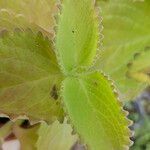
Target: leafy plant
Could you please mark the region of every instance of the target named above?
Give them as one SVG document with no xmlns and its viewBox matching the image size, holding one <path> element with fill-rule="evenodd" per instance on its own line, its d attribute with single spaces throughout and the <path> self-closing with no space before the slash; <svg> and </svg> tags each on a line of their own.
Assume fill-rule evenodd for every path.
<svg viewBox="0 0 150 150">
<path fill-rule="evenodd" d="M 149 15 L 149 1 L 139 2 L 132 2 L 128 0 L 123 0 L 99 1 L 98 5 L 102 6 L 102 16 L 104 19 L 104 36 L 105 34 L 104 45 L 105 51 L 100 51 L 101 37 L 99 13 L 94 5 L 93 0 L 64 0 L 62 4 L 61 13 L 58 15 L 55 41 L 53 41 L 53 33 L 52 28 L 55 24 L 51 15 L 44 15 L 53 13 L 51 8 L 56 12 L 55 1 L 47 0 L 42 1 L 38 0 L 32 2 L 27 0 L 22 2 L 18 1 L 6 1 L 0 0 L 1 13 L 0 24 L 0 87 L 0 111 L 3 116 L 7 116 L 12 120 L 20 118 L 30 120 L 31 124 L 37 124 L 29 128 L 22 128 L 22 121 L 16 121 L 15 123 L 9 122 L 2 128 L 9 129 L 0 135 L 2 140 L 12 132 L 20 141 L 22 149 L 35 149 L 39 150 L 46 149 L 56 150 L 63 149 L 70 149 L 73 144 L 77 141 L 77 136 L 72 134 L 72 128 L 79 136 L 81 143 L 86 144 L 87 148 L 95 150 L 119 150 L 128 149 L 132 142 L 130 140 L 131 132 L 128 127 L 132 123 L 126 118 L 127 112 L 122 109 L 122 104 L 119 100 L 113 82 L 102 72 L 104 71 L 109 74 L 115 81 L 121 96 L 124 92 L 126 100 L 134 96 L 146 85 L 142 82 L 149 83 L 149 50 L 144 50 L 144 47 L 148 47 L 149 41 L 149 17 L 144 18 L 145 13 Z M 145 26 L 141 28 L 138 24 L 142 23 L 141 18 L 145 21 Z M 132 32 L 128 33 L 133 25 L 136 22 Z M 62 138 L 67 136 L 66 141 Z M 132 60 L 134 54 L 136 59 Z M 66 123 L 66 116 L 68 121 L 69 124 Z M 126 13 L 131 9 L 131 13 Z M 141 54 L 137 57 L 137 52 Z M 131 89 L 135 91 L 130 93 Z M 45 121 L 40 124 L 39 121 Z M 134 17 L 134 22 L 131 21 Z M 128 41 L 129 38 L 132 42 Z M 121 20 L 118 24 L 119 19 Z"/>
<path fill-rule="evenodd" d="M 101 0 L 97 0 L 98 5 L 102 8 L 101 14 L 103 18 L 103 24 L 104 28 L 103 32 L 104 36 L 103 42 L 104 42 L 103 46 L 104 50 L 101 53 L 101 57 L 96 63 L 95 67 L 103 70 L 109 74 L 115 82 L 117 88 L 119 92 L 121 99 L 127 100 L 134 99 L 149 83 L 149 78 L 150 64 L 149 58 L 150 56 L 148 48 L 150 45 L 150 28 L 149 30 L 150 22 L 149 18 L 150 14 L 150 0 L 144 0 L 143 1 L 137 0 L 107 0 L 109 1 Z M 138 62 L 137 66 L 131 64 L 136 63 L 138 54 L 139 54 Z M 140 61 L 140 55 L 142 56 Z"/>
</svg>

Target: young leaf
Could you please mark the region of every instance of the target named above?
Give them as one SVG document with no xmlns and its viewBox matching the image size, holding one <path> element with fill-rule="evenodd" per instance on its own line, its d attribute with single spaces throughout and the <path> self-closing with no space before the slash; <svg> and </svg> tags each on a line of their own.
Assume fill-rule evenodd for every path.
<svg viewBox="0 0 150 150">
<path fill-rule="evenodd" d="M 79 134 L 82 140 L 86 143 L 88 148 L 94 150 L 122 150 L 128 146 L 130 142 L 129 135 L 128 122 L 126 118 L 124 113 L 122 113 L 122 109 L 120 106 L 116 96 L 114 93 L 110 83 L 103 75 L 98 72 L 90 73 L 85 75 L 81 75 L 77 78 L 71 77 L 66 78 L 63 84 L 63 90 L 62 94 L 64 99 L 64 102 L 72 123 L 74 127 Z"/>
<path fill-rule="evenodd" d="M 70 148 L 74 145 L 77 140 L 77 136 L 76 135 L 72 135 L 72 129 L 70 125 L 65 122 L 62 124 L 61 124 L 57 121 L 56 120 L 53 124 L 48 126 L 46 123 L 42 123 L 38 132 L 39 137 L 36 146 L 37 146 L 37 150 L 70 150 Z"/>
<path fill-rule="evenodd" d="M 101 57 L 97 63 L 95 67 L 101 69 L 105 72 L 111 76 L 120 92 L 120 95 L 122 98 L 127 100 L 135 97 L 146 85 L 138 82 L 134 80 L 130 79 L 126 76 L 127 68 L 127 64 L 132 60 L 133 56 L 136 52 L 140 52 L 144 48 L 149 46 L 150 40 L 150 4 L 150 0 L 138 1 L 134 2 L 133 0 L 113 0 L 105 1 L 99 0 L 99 4 L 102 9 L 102 13 L 104 29 L 103 33 L 105 38 L 104 39 L 104 50 L 101 55 Z"/>
<path fill-rule="evenodd" d="M 128 64 L 128 70 L 127 74 L 128 76 L 133 78 L 139 81 L 144 82 L 148 84 L 150 84 L 150 47 L 147 47 L 145 50 L 140 53 L 136 53 L 134 56 L 134 60 Z"/>
<path fill-rule="evenodd" d="M 62 110 L 59 104 L 59 93 L 60 83 L 62 79 L 62 75 L 60 73 L 56 60 L 54 52 L 52 51 L 51 42 L 47 39 L 43 37 L 41 33 L 35 34 L 31 32 L 33 31 L 20 32 L 20 30 L 16 30 L 15 34 L 9 34 L 5 31 L 2 31 L 0 34 L 2 37 L 0 39 L 0 112 L 8 115 L 12 118 L 22 115 L 28 116 L 31 120 L 45 120 L 49 122 L 55 118 L 52 117 L 62 117 Z"/>
<path fill-rule="evenodd" d="M 98 32 L 99 34 L 98 25 L 98 20 L 95 13 L 93 5 L 91 0 L 64 0 L 63 3 L 62 13 L 59 19 L 59 21 L 56 40 L 56 49 L 58 53 L 58 58 L 59 60 L 64 73 L 67 74 L 73 74 L 79 69 L 82 67 L 88 67 L 91 65 L 96 54 L 98 41 Z"/>
</svg>

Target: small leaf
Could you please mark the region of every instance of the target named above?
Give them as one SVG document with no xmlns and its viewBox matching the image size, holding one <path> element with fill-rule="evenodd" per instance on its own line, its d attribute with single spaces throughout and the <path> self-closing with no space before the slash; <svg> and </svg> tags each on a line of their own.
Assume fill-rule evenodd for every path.
<svg viewBox="0 0 150 150">
<path fill-rule="evenodd" d="M 42 123 L 38 132 L 39 137 L 38 141 L 36 145 L 37 146 L 37 150 L 70 150 L 70 148 L 74 145 L 77 140 L 77 136 L 76 135 L 72 135 L 72 129 L 70 125 L 65 122 L 62 124 L 61 124 L 57 121 L 56 120 L 53 124 L 48 126 L 46 123 Z"/>
<path fill-rule="evenodd" d="M 90 73 L 85 75 L 81 75 L 77 78 L 71 77 L 66 78 L 63 84 L 64 89 L 62 93 L 64 100 L 64 102 L 72 123 L 74 127 L 79 134 L 84 143 L 86 143 L 88 148 L 94 150 L 122 150 L 130 144 L 129 135 L 128 122 L 122 109 L 118 102 L 115 94 L 114 93 L 109 81 L 101 74 L 98 72 Z"/>
<path fill-rule="evenodd" d="M 127 74 L 128 76 L 133 78 L 139 81 L 144 82 L 148 84 L 150 84 L 150 47 L 147 47 L 145 50 L 140 53 L 136 53 L 134 56 L 134 60 L 133 61 L 129 63 L 128 67 L 129 67 Z"/>
<path fill-rule="evenodd" d="M 150 40 L 150 4 L 150 0 L 145 0 L 142 2 L 138 1 L 134 2 L 133 0 L 110 0 L 106 1 L 102 0 L 99 0 L 99 4 L 102 10 L 103 23 L 104 29 L 103 33 L 104 35 L 104 50 L 101 54 L 101 57 L 96 64 L 96 68 L 100 69 L 111 76 L 115 83 L 120 93 L 119 92 L 121 99 L 128 100 L 135 98 L 139 92 L 143 90 L 146 85 L 140 82 L 140 83 L 127 77 L 126 75 L 127 69 L 127 65 L 132 59 L 134 54 L 141 51 L 146 47 L 149 46 Z"/>
<path fill-rule="evenodd" d="M 99 31 L 98 28 L 98 20 L 96 16 L 92 2 L 92 0 L 64 0 L 62 8 L 62 14 L 60 15 L 56 39 L 56 49 L 58 52 L 58 58 L 60 62 L 62 68 L 65 74 L 72 74 L 76 73 L 76 71 L 82 67 L 88 67 L 91 65 L 96 54 L 98 42 L 99 37 L 98 36 Z"/>
<path fill-rule="evenodd" d="M 18 31 L 13 34 L 9 34 L 6 32 L 0 40 L 0 113 L 9 115 L 12 119 L 20 115 L 29 117 L 32 120 L 39 120 L 52 121 L 56 117 L 62 117 L 63 113 L 62 114 L 62 109 L 59 104 L 59 95 L 60 83 L 62 80 L 62 76 L 59 70 L 56 60 L 54 52 L 52 51 L 51 42 L 47 39 L 43 37 L 41 33 L 35 34 L 30 31 L 22 32 Z M 55 91 L 53 90 L 55 86 Z"/>
</svg>

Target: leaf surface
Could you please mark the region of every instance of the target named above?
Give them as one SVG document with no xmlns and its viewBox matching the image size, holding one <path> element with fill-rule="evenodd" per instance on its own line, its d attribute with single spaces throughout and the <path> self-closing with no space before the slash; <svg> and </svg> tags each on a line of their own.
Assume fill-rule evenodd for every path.
<svg viewBox="0 0 150 150">
<path fill-rule="evenodd" d="M 13 123 L 13 122 L 8 123 L 11 125 L 11 131 L 19 141 L 20 142 L 21 150 L 62 150 L 70 150 L 70 148 L 74 145 L 77 140 L 77 135 L 72 135 L 72 129 L 70 125 L 68 124 L 67 123 L 65 118 L 65 120 L 62 124 L 58 121 L 56 121 L 49 125 L 47 123 L 43 122 L 36 124 L 31 126 L 31 125 L 24 126 L 24 121 L 22 120 L 18 120 Z"/>
<path fill-rule="evenodd" d="M 72 129 L 70 125 L 65 122 L 62 124 L 61 124 L 57 121 L 56 120 L 53 124 L 48 126 L 46 123 L 42 123 L 38 132 L 39 137 L 36 146 L 37 146 L 37 150 L 42 150 L 46 149 L 47 150 L 70 150 L 73 145 L 74 145 L 77 140 L 77 136 L 76 135 L 72 135 Z"/>
<path fill-rule="evenodd" d="M 135 53 L 137 53 L 141 51 L 150 44 L 150 27 L 149 29 L 150 23 L 150 1 L 148 0 L 141 1 L 123 0 L 111 0 L 107 1 L 99 0 L 99 4 L 102 9 L 102 13 L 104 30 L 103 32 L 104 36 L 104 50 L 101 54 L 99 61 L 95 64 L 96 68 L 102 69 L 106 73 L 110 75 L 115 82 L 120 94 L 121 99 L 128 100 L 134 98 L 146 85 L 142 83 L 137 82 L 137 81 L 127 77 L 126 73 L 128 69 L 127 65 L 132 59 Z"/>
<path fill-rule="evenodd" d="M 92 150 L 122 150 L 128 146 L 130 142 L 129 135 L 128 122 L 122 109 L 118 102 L 115 94 L 114 93 L 110 83 L 103 75 L 98 72 L 90 73 L 85 75 L 81 75 L 77 78 L 71 77 L 66 78 L 63 84 L 64 88 L 62 94 L 64 98 L 64 103 L 66 107 L 66 111 L 67 111 L 70 117 L 71 121 L 74 126 L 75 130 L 77 131 L 80 136 L 82 141 L 87 144 L 87 147 Z"/>
<path fill-rule="evenodd" d="M 60 62 L 62 68 L 65 74 L 73 74 L 78 71 L 81 71 L 81 67 L 88 67 L 91 65 L 96 54 L 99 36 L 98 35 L 99 32 L 98 27 L 98 20 L 95 13 L 93 5 L 91 0 L 81 0 L 83 1 L 75 0 L 64 0 L 63 3 L 61 15 L 60 14 L 59 20 L 56 39 L 56 49 L 58 53 L 58 58 Z"/>
<path fill-rule="evenodd" d="M 0 113 L 6 114 L 12 118 L 12 119 L 20 115 L 29 117 L 32 120 L 40 120 L 51 121 L 57 116 L 62 116 L 62 110 L 59 104 L 59 93 L 60 83 L 62 80 L 62 76 L 59 70 L 56 60 L 54 52 L 52 50 L 51 43 L 47 38 L 43 37 L 41 33 L 35 34 L 32 31 L 20 32 L 20 30 L 13 34 L 9 34 L 5 31 L 6 32 L 1 33 L 0 44 Z"/>
<path fill-rule="evenodd" d="M 3 23 L 4 24 L 6 25 L 2 27 L 8 27 L 9 25 L 9 28 L 13 26 L 14 25 L 15 27 L 28 24 L 31 23 L 29 27 L 31 27 L 31 24 L 34 24 L 46 31 L 48 32 L 52 32 L 52 29 L 54 25 L 54 21 L 53 14 L 57 12 L 57 8 L 55 4 L 56 2 L 56 0 L 33 0 L 35 1 L 27 0 L 0 0 L 0 15 L 1 17 L 1 13 L 7 17 L 3 18 L 0 18 L 0 27 Z M 8 19 L 8 16 L 10 15 L 13 17 Z M 32 27 L 35 28 L 35 27 L 36 26 Z"/>
</svg>

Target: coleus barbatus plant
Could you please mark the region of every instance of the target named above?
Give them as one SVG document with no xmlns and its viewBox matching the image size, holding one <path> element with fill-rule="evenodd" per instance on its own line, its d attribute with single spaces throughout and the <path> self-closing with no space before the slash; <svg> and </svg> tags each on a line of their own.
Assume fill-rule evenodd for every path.
<svg viewBox="0 0 150 150">
<path fill-rule="evenodd" d="M 107 59 L 107 55 L 111 57 L 114 47 L 110 50 L 110 54 L 106 54 L 106 58 L 104 55 L 105 52 L 97 51 L 99 38 L 99 28 L 100 20 L 91 0 L 77 1 L 71 1 L 67 0 L 63 2 L 62 11 L 58 21 L 58 26 L 55 47 L 55 52 L 50 38 L 45 38 L 41 33 L 50 37 L 49 33 L 46 32 L 48 26 L 43 25 L 43 21 L 39 23 L 37 17 L 33 20 L 34 24 L 30 24 L 27 17 L 22 21 L 19 20 L 22 15 L 16 15 L 14 20 L 10 23 L 9 19 L 2 19 L 2 27 L 6 26 L 10 33 L 5 32 L 7 31 L 2 29 L 1 36 L 1 58 L 5 59 L 1 65 L 2 71 L 1 80 L 3 81 L 1 87 L 1 111 L 13 118 L 22 115 L 29 117 L 32 122 L 34 121 L 43 120 L 49 123 L 53 122 L 56 118 L 61 121 L 64 116 L 64 114 L 60 103 L 60 98 L 63 103 L 65 110 L 70 117 L 70 123 L 74 125 L 75 130 L 80 136 L 81 141 L 86 144 L 88 148 L 95 149 L 127 149 L 129 144 L 129 137 L 128 122 L 125 117 L 121 112 L 121 107 L 116 103 L 117 96 L 114 95 L 114 89 L 111 88 L 111 84 L 103 74 L 96 70 L 91 67 L 97 53 L 100 53 L 101 58 L 97 60 Z M 21 129 L 14 126 L 13 130 L 18 138 L 22 135 L 28 136 L 34 134 L 31 132 L 36 132 L 37 136 L 32 143 L 36 143 L 33 148 L 41 149 L 45 148 L 52 149 L 68 149 L 76 139 L 76 137 L 72 137 L 70 127 L 64 121 L 62 129 L 57 121 L 56 123 L 48 126 L 41 124 L 30 130 Z M 119 4 L 120 10 L 126 6 L 133 5 L 131 9 L 138 6 L 143 8 L 142 13 L 147 10 L 148 1 L 136 5 L 124 0 L 120 1 L 120 5 L 117 1 L 101 2 L 106 4 L 101 4 L 103 12 L 107 12 L 107 8 L 112 7 L 111 11 L 115 13 L 116 8 Z M 58 144 L 62 148 L 53 146 L 54 143 L 50 142 L 51 137 L 55 135 L 55 131 L 57 128 L 66 130 L 69 128 L 65 135 L 72 138 L 67 147 L 63 147 L 62 144 Z M 32 29 L 32 31 L 28 29 L 22 32 L 16 28 L 14 34 L 10 32 L 17 25 L 19 27 L 27 28 L 28 27 Z M 8 9 L 3 9 L 1 14 L 5 17 L 12 18 L 13 13 L 7 13 Z M 126 85 L 124 80 L 124 84 L 120 83 L 116 75 L 112 76 L 118 85 Z M 104 34 L 108 43 L 111 40 L 107 40 L 108 35 L 114 35 L 104 30 Z M 105 26 L 105 17 L 107 20 L 107 14 L 102 13 L 104 20 L 104 27 L 107 29 L 108 22 Z M 99 66 L 102 64 L 107 64 L 105 61 L 99 65 L 99 60 L 98 62 L 98 69 L 105 70 L 105 67 Z M 44 5 L 39 1 L 40 10 L 44 12 Z M 113 61 L 109 62 L 117 64 L 118 57 L 114 57 Z M 135 52 L 131 49 L 132 53 L 128 53 L 125 55 L 132 57 Z M 124 74 L 122 75 L 122 71 L 116 74 L 124 78 Z M 46 138 L 40 134 L 50 133 Z M 146 63 L 148 67 L 149 60 L 145 58 L 146 54 L 143 59 L 148 61 Z M 121 47 L 118 51 L 117 55 L 121 54 Z M 62 83 L 63 85 L 62 92 L 58 92 L 61 88 Z M 106 67 L 110 67 L 110 76 L 111 74 L 111 66 L 110 64 Z M 128 90 L 128 85 L 127 87 L 120 92 Z M 126 66 L 129 60 L 122 64 Z M 22 144 L 26 141 L 21 138 Z M 121 37 L 115 35 L 116 39 Z M 51 133 L 52 128 L 54 133 L 52 135 Z M 21 11 L 19 6 L 17 11 Z M 132 13 L 136 16 L 136 11 Z M 65 141 L 63 141 L 64 145 L 66 146 Z M 36 31 L 42 31 L 38 33 L 38 35 Z M 140 58 L 138 62 L 142 62 Z M 57 141 L 60 139 L 57 136 Z M 11 4 L 8 8 L 13 6 Z M 27 15 L 26 10 L 25 15 L 26 17 Z M 46 143 L 42 144 L 44 140 Z M 7 3 L 0 1 L 5 4 Z M 116 33 L 120 34 L 115 30 Z M 49 22 L 44 24 L 49 24 Z M 51 1 L 43 1 L 47 2 Z"/>
</svg>

